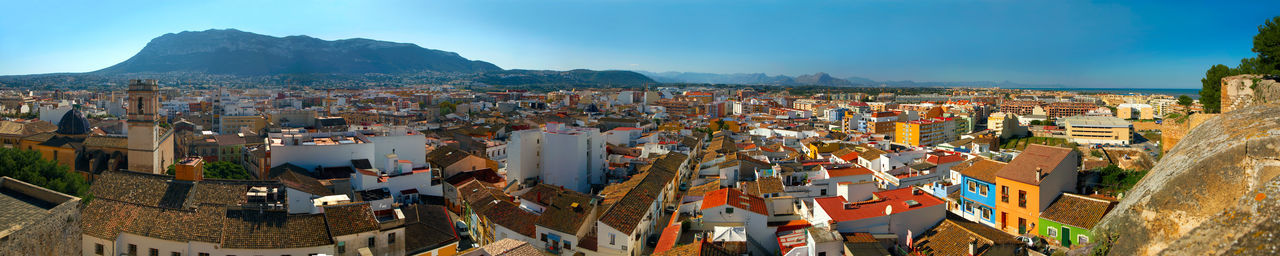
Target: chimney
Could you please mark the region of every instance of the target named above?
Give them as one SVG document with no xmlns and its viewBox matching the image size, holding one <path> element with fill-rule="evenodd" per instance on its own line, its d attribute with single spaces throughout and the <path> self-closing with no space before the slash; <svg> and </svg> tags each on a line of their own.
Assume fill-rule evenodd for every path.
<svg viewBox="0 0 1280 256">
<path fill-rule="evenodd" d="M 180 160 L 175 167 L 175 180 L 192 181 L 199 181 L 203 180 L 203 166 L 204 164 L 202 159 L 197 157 L 191 157 Z"/>
<path fill-rule="evenodd" d="M 976 239 L 972 240 L 968 243 L 968 255 L 972 256 L 975 255 L 976 255 Z"/>
<path fill-rule="evenodd" d="M 1043 177 L 1043 171 L 1041 167 L 1037 167 L 1035 173 L 1035 180 L 1036 182 L 1040 182 Z"/>
</svg>

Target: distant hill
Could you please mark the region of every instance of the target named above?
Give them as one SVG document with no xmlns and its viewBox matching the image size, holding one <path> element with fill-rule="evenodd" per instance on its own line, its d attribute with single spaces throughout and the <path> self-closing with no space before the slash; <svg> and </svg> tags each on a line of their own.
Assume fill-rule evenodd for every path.
<svg viewBox="0 0 1280 256">
<path fill-rule="evenodd" d="M 820 72 L 810 75 L 804 75 L 798 76 L 794 78 L 795 82 L 799 84 L 810 85 L 835 86 L 852 86 L 853 84 L 849 81 L 844 79 L 836 78 L 832 77 L 826 73 Z"/>
<path fill-rule="evenodd" d="M 719 84 L 739 84 L 762 85 L 774 85 L 793 84 L 794 80 L 790 77 L 781 75 L 777 76 L 771 76 L 761 73 L 746 73 L 724 74 L 685 72 L 666 72 L 658 73 L 643 71 L 636 71 L 649 77 L 659 82 L 668 83 L 696 83 Z"/>
<path fill-rule="evenodd" d="M 380 73 L 391 74 L 424 72 L 469 73 L 502 70 L 498 66 L 482 61 L 467 60 L 456 53 L 423 48 L 413 44 L 389 42 L 358 38 L 328 41 L 306 36 L 276 37 L 245 32 L 232 29 L 164 34 L 152 40 L 137 54 L 123 62 L 95 72 L 109 74 L 153 72 L 195 72 L 213 74 L 244 75 L 266 75 L 300 73 Z"/>
<path fill-rule="evenodd" d="M 852 83 L 850 80 L 833 77 L 826 73 L 821 72 L 809 75 L 802 75 L 794 77 L 783 75 L 769 76 L 762 73 L 745 73 L 725 74 L 705 73 L 683 72 L 666 72 L 658 73 L 642 71 L 635 71 L 648 76 L 658 82 L 671 83 L 692 83 L 725 84 L 764 85 L 810 85 L 833 86 L 851 86 L 870 85 L 873 83 L 861 83 L 870 80 L 865 78 Z"/>
<path fill-rule="evenodd" d="M 614 85 L 640 85 L 657 83 L 645 75 L 630 71 L 620 71 L 614 70 L 596 71 L 581 69 L 567 71 L 523 70 L 511 70 L 496 72 L 482 73 L 476 81 L 488 84 L 503 85 L 548 84 L 593 85 L 605 86 Z"/>
<path fill-rule="evenodd" d="M 769 76 L 762 73 L 742 73 L 726 74 L 683 72 L 663 72 L 659 73 L 643 71 L 635 71 L 649 77 L 656 81 L 666 83 L 695 83 L 718 84 L 769 85 L 810 85 L 833 86 L 862 86 L 885 87 L 990 87 L 1013 88 L 1064 88 L 1068 86 L 1057 84 L 1025 84 L 1006 81 L 999 82 L 987 81 L 969 81 L 953 82 L 949 81 L 933 82 L 918 82 L 909 80 L 897 81 L 879 81 L 857 76 L 842 78 L 833 77 L 823 72 L 792 77 L 784 75 Z"/>
</svg>

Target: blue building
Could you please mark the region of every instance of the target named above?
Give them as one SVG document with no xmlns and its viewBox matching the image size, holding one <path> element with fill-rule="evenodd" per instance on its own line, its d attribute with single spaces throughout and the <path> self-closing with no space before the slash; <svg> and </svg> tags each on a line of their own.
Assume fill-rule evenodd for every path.
<svg viewBox="0 0 1280 256">
<path fill-rule="evenodd" d="M 997 190 L 995 184 L 995 173 L 1004 167 L 1005 163 L 983 158 L 972 163 L 967 166 L 957 166 L 957 170 L 961 175 L 961 197 L 960 201 L 961 215 L 969 220 L 995 227 L 996 204 Z"/>
</svg>

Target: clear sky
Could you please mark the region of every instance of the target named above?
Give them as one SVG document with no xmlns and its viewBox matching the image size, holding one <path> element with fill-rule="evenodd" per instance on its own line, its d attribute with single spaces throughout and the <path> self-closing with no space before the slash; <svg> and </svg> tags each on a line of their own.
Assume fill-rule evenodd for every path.
<svg viewBox="0 0 1280 256">
<path fill-rule="evenodd" d="M 1214 63 L 1234 66 L 1241 58 L 1253 56 L 1251 39 L 1264 19 L 1280 15 L 1280 1 L 1151 1 L 1147 2 L 1021 1 L 629 1 L 600 0 L 568 1 L 157 1 L 2 1 L 4 12 L 0 17 L 0 75 L 92 71 L 123 61 L 140 50 L 148 41 L 165 33 L 228 28 L 275 36 L 306 35 L 329 40 L 357 37 L 419 44 L 423 47 L 456 52 L 467 58 L 488 61 L 503 68 L 567 70 L 576 68 L 727 73 L 805 74 L 822 71 L 838 77 L 859 76 L 879 80 L 953 81 L 1009 81 L 1092 87 L 1197 88 L 1204 70 Z"/>
</svg>

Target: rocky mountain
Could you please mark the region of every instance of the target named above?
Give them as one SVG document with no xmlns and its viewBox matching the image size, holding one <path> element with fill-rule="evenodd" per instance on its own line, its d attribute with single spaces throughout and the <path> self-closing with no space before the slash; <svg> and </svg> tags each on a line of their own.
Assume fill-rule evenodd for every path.
<svg viewBox="0 0 1280 256">
<path fill-rule="evenodd" d="M 61 87 L 74 88 L 91 88 L 104 85 L 118 85 L 120 81 L 142 77 L 158 79 L 171 84 L 218 84 L 234 86 L 327 86 L 331 87 L 392 86 L 423 84 L 482 84 L 508 86 L 577 86 L 594 87 L 635 86 L 657 83 L 648 77 L 635 72 L 613 70 L 599 71 L 580 69 L 565 71 L 537 70 L 504 70 L 491 63 L 463 58 L 456 53 L 423 48 L 416 45 L 359 38 L 328 41 L 307 36 L 274 37 L 231 29 L 213 30 L 165 34 L 152 40 L 137 54 L 121 63 L 94 72 L 0 76 L 0 87 L 31 88 Z"/>
<path fill-rule="evenodd" d="M 482 61 L 469 60 L 451 52 L 423 48 L 413 44 L 389 42 L 358 38 L 329 41 L 306 36 L 274 37 L 230 29 L 165 34 L 152 40 L 139 52 L 128 60 L 95 72 L 110 74 L 152 72 L 195 72 L 213 74 L 246 75 L 267 75 L 297 73 L 380 73 L 391 74 L 424 72 L 469 73 L 501 70 L 498 66 Z"/>
<path fill-rule="evenodd" d="M 806 85 L 836 86 L 852 86 L 853 84 L 849 81 L 844 79 L 836 78 L 832 77 L 826 73 L 820 72 L 810 75 L 803 75 L 795 77 L 794 79 L 796 83 Z"/>
<path fill-rule="evenodd" d="M 1280 210 L 1280 114 L 1278 99 L 1266 99 L 1267 103 L 1256 104 L 1216 116 L 1195 127 L 1173 147 L 1095 228 L 1095 251 L 1108 251 L 1110 255 L 1273 255 L 1280 254 Z"/>
</svg>

